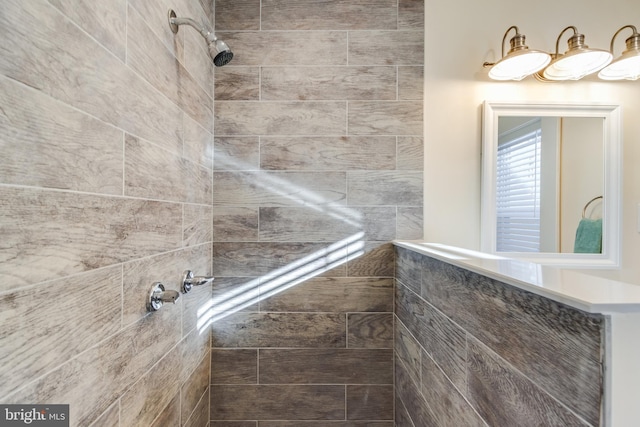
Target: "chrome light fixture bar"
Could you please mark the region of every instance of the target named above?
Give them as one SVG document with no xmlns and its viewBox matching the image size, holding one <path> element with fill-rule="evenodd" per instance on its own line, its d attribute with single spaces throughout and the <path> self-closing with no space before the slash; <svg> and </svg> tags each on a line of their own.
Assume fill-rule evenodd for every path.
<svg viewBox="0 0 640 427">
<path fill-rule="evenodd" d="M 489 77 L 494 80 L 521 80 L 527 76 L 535 73 L 542 69 L 550 63 L 551 59 L 550 55 L 546 52 L 535 50 L 530 50 L 525 43 L 525 36 L 521 34 L 516 26 L 510 26 L 504 34 L 502 42 L 501 59 L 495 63 L 485 62 L 482 66 L 491 68 L 489 72 Z M 516 33 L 510 40 L 510 49 L 506 55 L 504 53 L 506 37 L 512 29 Z"/>
<path fill-rule="evenodd" d="M 626 40 L 626 49 L 620 56 L 599 72 L 598 77 L 604 80 L 637 80 L 640 76 L 640 35 L 637 31 L 635 26 L 631 25 L 626 25 L 619 29 L 612 38 L 610 46 L 610 51 L 613 55 L 614 47 L 614 43 L 615 39 L 621 31 L 628 28 L 632 30 L 633 34 Z"/>
<path fill-rule="evenodd" d="M 540 81 L 551 81 L 578 80 L 588 75 L 598 71 L 609 64 L 614 56 L 608 51 L 597 49 L 593 49 L 584 44 L 584 35 L 579 33 L 576 27 L 572 26 L 567 26 L 560 34 L 557 39 L 555 53 L 551 62 L 542 72 L 537 73 L 536 76 Z M 559 54 L 559 43 L 562 36 L 566 31 L 571 29 L 575 33 L 568 40 L 568 50 L 563 54 Z"/>
</svg>

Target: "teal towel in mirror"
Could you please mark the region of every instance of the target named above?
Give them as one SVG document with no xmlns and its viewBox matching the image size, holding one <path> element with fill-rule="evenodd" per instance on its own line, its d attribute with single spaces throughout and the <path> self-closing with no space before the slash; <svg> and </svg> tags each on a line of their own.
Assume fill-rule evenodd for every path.
<svg viewBox="0 0 640 427">
<path fill-rule="evenodd" d="M 580 222 L 577 229 L 574 247 L 574 253 L 602 253 L 602 219 L 593 219 L 583 218 Z"/>
</svg>

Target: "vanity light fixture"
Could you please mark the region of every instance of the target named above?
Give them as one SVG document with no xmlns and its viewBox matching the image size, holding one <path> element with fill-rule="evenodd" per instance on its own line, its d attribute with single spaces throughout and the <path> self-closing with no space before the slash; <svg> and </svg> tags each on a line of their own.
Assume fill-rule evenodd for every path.
<svg viewBox="0 0 640 427">
<path fill-rule="evenodd" d="M 516 26 L 512 26 L 508 28 L 503 37 L 502 44 L 501 59 L 495 63 L 484 62 L 483 67 L 491 67 L 489 74 L 490 78 L 496 80 L 521 80 L 525 77 L 535 73 L 544 68 L 551 60 L 550 55 L 546 52 L 535 50 L 530 50 L 525 44 L 525 36 L 521 34 Z M 504 53 L 505 42 L 508 34 L 511 30 L 515 30 L 515 34 L 510 40 L 510 49 L 506 55 Z"/>
<path fill-rule="evenodd" d="M 598 77 L 604 80 L 637 80 L 640 76 L 640 35 L 637 31 L 635 26 L 631 25 L 626 25 L 619 29 L 614 35 L 611 41 L 610 48 L 611 55 L 613 54 L 614 42 L 617 35 L 623 30 L 628 28 L 632 30 L 633 34 L 626 40 L 626 49 L 620 56 L 599 72 Z"/>
<path fill-rule="evenodd" d="M 584 44 L 584 35 L 579 33 L 576 27 L 572 26 L 567 26 L 560 34 L 557 39 L 555 53 L 550 64 L 540 72 L 535 74 L 539 80 L 549 81 L 578 80 L 603 68 L 609 64 L 613 57 L 611 52 L 599 49 L 593 49 Z M 559 43 L 562 36 L 566 31 L 571 29 L 574 33 L 568 40 L 568 45 L 569 49 L 563 54 L 559 54 Z"/>
</svg>

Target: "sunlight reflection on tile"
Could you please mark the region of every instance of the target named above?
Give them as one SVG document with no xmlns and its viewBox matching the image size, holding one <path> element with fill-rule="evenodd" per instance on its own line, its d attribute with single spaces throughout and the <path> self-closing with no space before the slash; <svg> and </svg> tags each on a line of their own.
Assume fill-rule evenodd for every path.
<svg viewBox="0 0 640 427">
<path fill-rule="evenodd" d="M 359 232 L 340 241 L 332 244 L 324 248 L 259 278 L 250 281 L 238 288 L 211 299 L 198 310 L 198 317 L 197 326 L 200 333 L 205 333 L 211 324 L 262 300 L 271 297 L 348 261 L 364 254 L 363 232 Z"/>
</svg>

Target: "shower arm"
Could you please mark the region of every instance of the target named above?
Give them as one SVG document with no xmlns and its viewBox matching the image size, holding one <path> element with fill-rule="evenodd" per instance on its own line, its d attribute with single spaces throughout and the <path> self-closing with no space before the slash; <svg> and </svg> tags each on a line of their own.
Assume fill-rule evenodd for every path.
<svg viewBox="0 0 640 427">
<path fill-rule="evenodd" d="M 201 35 L 209 42 L 216 42 L 217 38 L 214 33 L 205 26 L 199 24 L 194 20 L 190 18 L 184 18 L 180 17 L 170 16 L 169 21 L 173 32 L 177 34 L 178 26 L 183 25 L 187 25 L 191 26 L 200 32 Z"/>
<path fill-rule="evenodd" d="M 214 34 L 205 21 L 200 25 L 194 20 L 190 18 L 178 18 L 174 10 L 170 9 L 168 12 L 168 21 L 171 31 L 177 35 L 180 25 L 188 25 L 197 30 L 208 43 L 208 53 L 215 66 L 218 67 L 223 66 L 229 63 L 233 57 L 233 53 L 227 44 L 221 40 Z"/>
</svg>

